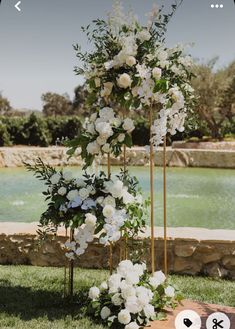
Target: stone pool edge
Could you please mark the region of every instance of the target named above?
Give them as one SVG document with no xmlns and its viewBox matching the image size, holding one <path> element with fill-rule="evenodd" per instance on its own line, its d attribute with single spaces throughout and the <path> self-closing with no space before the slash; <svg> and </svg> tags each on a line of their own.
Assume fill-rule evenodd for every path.
<svg viewBox="0 0 235 329">
<path fill-rule="evenodd" d="M 204 274 L 213 277 L 217 277 L 235 279 L 235 230 L 212 230 L 186 227 L 188 228 L 168 228 L 168 261 L 169 269 L 170 273 L 196 275 Z M 36 233 L 37 223 L 6 223 L 0 223 L 0 264 L 4 265 L 9 264 L 16 264 L 42 266 L 63 266 L 66 262 L 63 249 L 63 244 L 67 238 L 64 235 L 64 230 L 61 230 L 58 237 L 51 236 L 49 241 L 39 246 Z M 99 244 L 97 238 L 94 243 L 90 244 L 85 254 L 80 257 L 76 264 L 81 267 L 88 268 L 108 268 L 108 249 Z M 150 250 L 149 229 L 134 241 L 129 240 L 130 246 L 130 250 L 140 250 L 142 258 L 147 260 L 148 265 L 150 265 L 150 256 L 148 251 Z M 163 268 L 163 257 L 164 253 L 163 246 L 163 228 L 155 227 L 156 241 L 155 245 L 156 259 L 156 266 L 159 270 Z M 121 241 L 114 246 L 114 267 L 119 262 L 120 252 L 123 247 L 123 242 Z"/>
<path fill-rule="evenodd" d="M 31 162 L 39 156 L 44 161 L 53 166 L 66 166 L 64 165 L 80 166 L 82 162 L 80 157 L 74 157 L 69 160 L 66 154 L 66 148 L 62 147 L 0 147 L 0 168 L 9 167 L 22 167 L 24 162 Z M 167 165 L 170 167 L 196 167 L 219 168 L 235 168 L 235 150 L 198 149 L 184 149 L 167 147 Z M 149 161 L 149 156 L 144 147 L 134 147 L 127 150 L 127 165 L 138 166 L 148 165 Z M 156 166 L 161 166 L 163 162 L 163 151 L 161 147 L 155 154 L 155 162 Z M 123 157 L 122 155 L 116 158 L 112 157 L 110 162 L 114 165 L 122 165 L 123 161 Z M 106 164 L 107 160 L 105 156 L 101 160 L 101 164 Z"/>
</svg>

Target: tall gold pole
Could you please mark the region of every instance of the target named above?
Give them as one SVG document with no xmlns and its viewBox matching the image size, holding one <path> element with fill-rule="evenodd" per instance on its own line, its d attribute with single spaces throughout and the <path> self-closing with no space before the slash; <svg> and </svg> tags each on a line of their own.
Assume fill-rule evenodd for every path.
<svg viewBox="0 0 235 329">
<path fill-rule="evenodd" d="M 150 114 L 149 118 L 150 124 L 150 215 L 151 235 L 151 265 L 152 275 L 155 271 L 155 245 L 154 226 L 154 148 L 152 140 L 151 142 L 152 134 L 153 114 L 153 110 L 151 106 L 150 110 Z"/>
<path fill-rule="evenodd" d="M 164 212 L 164 271 L 166 276 L 168 271 L 167 265 L 168 263 L 167 256 L 167 213 L 166 204 L 167 200 L 166 193 L 166 136 L 164 137 L 163 154 L 163 194 Z"/>
<path fill-rule="evenodd" d="M 74 280 L 74 260 L 70 260 L 69 271 L 69 295 L 72 299 L 73 296 Z M 70 229 L 70 242 L 74 241 L 74 229 Z"/>
<path fill-rule="evenodd" d="M 67 259 L 64 267 L 64 299 L 67 295 Z M 68 234 L 67 231 L 67 227 L 65 230 L 65 236 L 67 239 Z"/>
<path fill-rule="evenodd" d="M 110 275 L 112 274 L 113 268 L 113 246 L 111 242 L 110 241 L 109 248 L 109 265 Z M 109 177 L 111 173 L 111 164 L 110 153 L 108 153 L 107 164 L 107 171 Z"/>
</svg>

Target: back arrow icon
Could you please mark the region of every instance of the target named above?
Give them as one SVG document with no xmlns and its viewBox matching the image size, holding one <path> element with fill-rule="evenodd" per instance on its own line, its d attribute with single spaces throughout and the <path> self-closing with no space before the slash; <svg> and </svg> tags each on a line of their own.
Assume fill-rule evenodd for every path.
<svg viewBox="0 0 235 329">
<path fill-rule="evenodd" d="M 15 5 L 15 7 L 20 13 L 21 9 L 19 6 L 21 3 L 21 1 L 18 1 Z"/>
</svg>

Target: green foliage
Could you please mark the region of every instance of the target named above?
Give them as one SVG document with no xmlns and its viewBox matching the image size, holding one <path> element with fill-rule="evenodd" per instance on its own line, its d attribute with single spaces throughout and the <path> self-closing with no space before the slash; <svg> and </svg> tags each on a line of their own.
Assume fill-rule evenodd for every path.
<svg viewBox="0 0 235 329">
<path fill-rule="evenodd" d="M 10 145 L 10 138 L 9 134 L 5 125 L 0 121 L 0 146 L 6 146 Z"/>
</svg>

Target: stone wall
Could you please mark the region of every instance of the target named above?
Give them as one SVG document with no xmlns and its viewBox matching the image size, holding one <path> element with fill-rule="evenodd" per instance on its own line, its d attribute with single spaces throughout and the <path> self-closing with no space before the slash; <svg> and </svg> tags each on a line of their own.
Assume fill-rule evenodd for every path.
<svg viewBox="0 0 235 329">
<path fill-rule="evenodd" d="M 172 237 L 168 239 L 168 265 L 170 273 L 175 273 L 195 275 L 202 274 L 214 277 L 223 277 L 235 279 L 235 239 L 231 240 L 218 240 L 191 238 Z M 66 259 L 64 255 L 63 244 L 67 238 L 63 236 L 56 237 L 52 237 L 46 242 L 39 244 L 38 236 L 31 234 L 0 234 L 0 264 L 24 264 L 42 266 L 64 266 Z M 109 249 L 105 248 L 96 241 L 89 246 L 85 254 L 80 257 L 76 264 L 81 267 L 90 268 L 108 268 Z M 128 251 L 134 250 L 135 254 L 137 249 L 143 260 L 147 260 L 149 266 L 150 264 L 150 243 L 149 238 L 139 238 L 138 240 L 130 241 Z M 156 266 L 159 270 L 163 268 L 164 243 L 162 237 L 156 239 L 155 247 L 156 259 Z M 121 253 L 124 247 L 122 242 L 114 246 L 114 254 L 113 261 L 115 267 L 119 261 Z"/>
<path fill-rule="evenodd" d="M 235 168 L 235 150 L 198 149 L 176 148 L 167 147 L 167 165 L 170 167 L 198 167 L 221 168 Z M 23 162 L 31 162 L 39 156 L 45 162 L 54 166 L 63 166 L 68 165 L 81 166 L 81 157 L 72 157 L 69 161 L 66 153 L 66 149 L 62 147 L 51 147 L 47 148 L 33 147 L 0 147 L 0 167 L 19 167 L 23 166 Z M 149 156 L 144 147 L 135 147 L 127 150 L 127 165 L 141 166 L 149 164 Z M 163 151 L 161 147 L 155 155 L 155 163 L 157 166 L 161 166 L 163 161 Z M 113 165 L 118 165 L 123 164 L 123 156 L 121 155 L 120 157 L 112 158 L 111 161 Z M 103 157 L 100 164 L 107 164 L 107 159 Z"/>
</svg>

